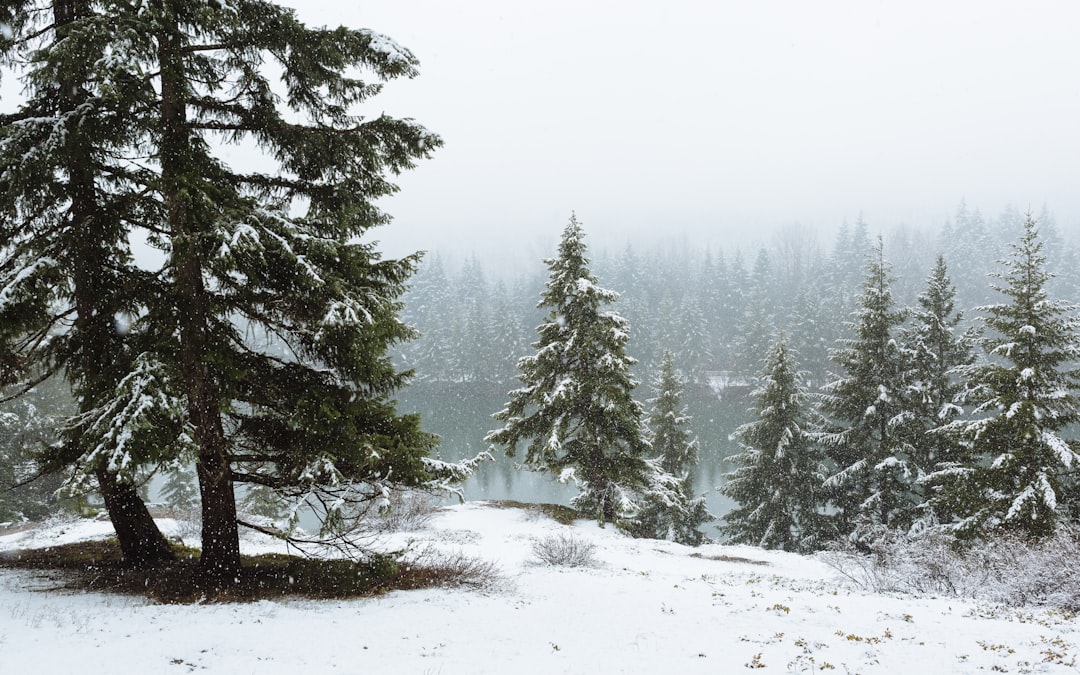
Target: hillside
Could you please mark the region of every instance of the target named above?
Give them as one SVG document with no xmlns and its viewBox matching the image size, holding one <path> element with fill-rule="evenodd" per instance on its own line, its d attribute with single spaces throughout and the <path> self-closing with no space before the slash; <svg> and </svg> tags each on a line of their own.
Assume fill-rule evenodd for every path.
<svg viewBox="0 0 1080 675">
<path fill-rule="evenodd" d="M 494 574 L 478 587 L 393 592 L 373 599 L 326 601 L 288 599 L 241 604 L 158 605 L 142 598 L 62 590 L 63 580 L 19 570 L 0 569 L 0 672 L 77 673 L 443 673 L 733 673 L 745 668 L 794 673 L 974 673 L 978 672 L 1075 673 L 1080 634 L 1072 617 L 1059 611 L 984 606 L 961 599 L 872 594 L 861 590 L 822 559 L 717 544 L 692 549 L 666 542 L 631 539 L 583 520 L 564 526 L 535 511 L 478 502 L 441 509 L 384 538 L 385 547 L 476 557 L 493 563 Z M 108 536 L 108 521 L 71 520 L 0 535 L 0 552 Z M 541 564 L 536 553 L 552 553 L 559 542 L 593 557 L 593 562 L 577 567 Z M 161 519 L 161 526 L 174 536 L 191 537 L 191 523 Z M 279 546 L 269 539 L 248 537 L 244 552 L 267 551 Z"/>
</svg>

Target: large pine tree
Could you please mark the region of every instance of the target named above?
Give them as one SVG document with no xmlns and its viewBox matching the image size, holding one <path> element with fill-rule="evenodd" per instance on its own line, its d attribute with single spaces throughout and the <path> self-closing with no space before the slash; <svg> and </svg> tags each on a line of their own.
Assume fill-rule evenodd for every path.
<svg viewBox="0 0 1080 675">
<path fill-rule="evenodd" d="M 827 499 L 823 484 L 827 475 L 823 453 L 817 442 L 821 422 L 811 404 L 796 359 L 782 336 L 774 345 L 766 358 L 759 388 L 753 392 L 755 420 L 739 427 L 732 436 L 740 442 L 741 452 L 726 459 L 738 467 L 726 476 L 727 481 L 719 490 L 739 504 L 724 517 L 722 530 L 734 542 L 790 551 L 805 552 L 820 549 L 826 537 L 824 510 Z"/>
<path fill-rule="evenodd" d="M 967 387 L 967 401 L 972 407 L 972 417 L 951 422 L 945 430 L 970 446 L 978 461 L 949 465 L 933 477 L 943 485 L 936 501 L 961 517 L 953 526 L 962 535 L 980 535 L 1003 529 L 1016 530 L 1035 536 L 1049 535 L 1075 505 L 1066 503 L 1080 460 L 1074 442 L 1063 436 L 1064 429 L 1080 420 L 1080 406 L 1075 393 L 1080 378 L 1074 365 L 1080 356 L 1080 337 L 1075 305 L 1050 299 L 1045 286 L 1051 278 L 1035 220 L 1029 215 L 1024 223 L 1023 232 L 1001 272 L 994 274 L 1002 283 L 993 287 L 1008 298 L 1008 302 L 978 308 L 984 315 L 985 332 L 979 340 L 985 359 L 961 369 Z"/>
<path fill-rule="evenodd" d="M 660 499 L 671 505 L 677 504 L 677 481 L 645 457 L 650 448 L 641 405 L 632 397 L 636 384 L 629 371 L 635 361 L 625 353 L 630 329 L 624 318 L 604 307 L 616 301 L 619 294 L 600 287 L 589 268 L 583 231 L 573 215 L 562 234 L 557 257 L 546 260 L 550 275 L 538 306 L 550 310 L 546 321 L 538 327 L 537 353 L 519 360 L 521 387 L 511 392 L 507 406 L 493 416 L 506 425 L 487 434 L 486 441 L 505 448 L 510 457 L 515 455 L 519 441 L 528 440 L 523 465 L 529 469 L 552 473 L 561 480 L 575 479 L 580 491 L 572 502 L 578 509 L 595 516 L 600 524 L 624 522 L 637 514 L 645 498 Z"/>
<path fill-rule="evenodd" d="M 125 221 L 133 216 L 133 204 L 117 195 L 116 186 L 124 182 L 129 169 L 115 160 L 116 150 L 127 141 L 131 108 L 126 67 L 109 58 L 116 25 L 89 3 L 72 0 L 21 2 L 9 7 L 13 41 L 5 45 L 5 57 L 27 61 L 22 79 L 28 99 L 16 111 L 0 118 L 0 284 L 0 353 L 0 380 L 21 379 L 24 383 L 60 374 L 72 381 L 79 413 L 67 423 L 63 441 L 41 465 L 48 470 L 80 462 L 74 477 L 92 476 L 100 490 L 127 562 L 147 563 L 172 557 L 172 553 L 135 489 L 135 471 L 146 463 L 167 458 L 177 447 L 167 436 L 150 430 L 137 402 L 117 393 L 134 362 L 132 343 L 115 324 L 136 309 L 144 277 L 132 266 Z M 29 389 L 25 384 L 15 384 L 16 391 Z M 112 419 L 99 423 L 107 410 Z"/>
<path fill-rule="evenodd" d="M 821 436 L 833 465 L 833 473 L 827 481 L 837 510 L 837 524 L 842 535 L 852 534 L 859 522 L 907 527 L 915 517 L 917 504 L 910 488 L 917 477 L 911 463 L 911 448 L 902 429 L 910 417 L 905 404 L 907 368 L 905 356 L 896 339 L 906 313 L 897 308 L 890 291 L 891 275 L 879 240 L 869 261 L 855 318 L 847 327 L 855 336 L 838 341 L 840 346 L 831 353 L 832 360 L 842 368 L 842 373 L 824 387 L 822 407 L 828 418 L 827 432 Z"/>
<path fill-rule="evenodd" d="M 166 259 L 161 270 L 139 276 L 138 303 L 124 314 L 141 348 L 117 386 L 127 397 L 152 383 L 161 396 L 146 396 L 147 409 L 182 423 L 183 451 L 195 460 L 201 491 L 204 572 L 228 583 L 240 566 L 234 482 L 245 481 L 345 508 L 383 500 L 389 483 L 428 486 L 461 474 L 459 469 L 426 458 L 436 439 L 420 431 L 417 417 L 397 414 L 391 396 L 408 378 L 391 365 L 387 348 L 413 334 L 397 317 L 401 295 L 417 257 L 385 261 L 363 235 L 389 219 L 373 202 L 396 189 L 386 176 L 406 170 L 440 144 L 440 139 L 412 120 L 358 116 L 354 109 L 380 91 L 382 81 L 416 75 L 416 57 L 386 37 L 368 30 L 308 28 L 290 10 L 262 0 L 156 0 L 145 3 L 101 3 L 98 25 L 85 30 L 102 44 L 103 58 L 90 61 L 112 69 L 94 73 L 97 88 L 122 93 L 127 107 L 115 120 L 124 133 L 107 136 L 114 175 L 106 182 L 116 203 L 125 206 L 124 218 L 108 222 L 123 233 L 140 226 Z M 265 156 L 256 171 L 235 169 L 225 161 L 228 143 L 260 148 Z M 115 409 L 100 405 L 92 422 L 103 420 Z M 271 63 L 280 73 L 280 86 L 267 79 Z"/>
</svg>

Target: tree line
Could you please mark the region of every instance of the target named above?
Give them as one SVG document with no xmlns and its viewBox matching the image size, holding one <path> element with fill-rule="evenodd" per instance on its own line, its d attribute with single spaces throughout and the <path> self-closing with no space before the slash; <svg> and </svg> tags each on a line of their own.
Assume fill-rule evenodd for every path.
<svg viewBox="0 0 1080 675">
<path fill-rule="evenodd" d="M 719 489 L 739 504 L 724 520 L 723 530 L 734 541 L 798 551 L 813 551 L 839 539 L 868 539 L 881 527 L 908 532 L 944 528 L 965 539 L 1009 530 L 1040 538 L 1076 522 L 1080 457 L 1069 429 L 1078 419 L 1080 328 L 1073 304 L 1052 298 L 1045 249 L 1035 218 L 1028 214 L 991 288 L 1003 301 L 978 307 L 976 321 L 965 330 L 944 256 L 939 254 L 914 307 L 902 307 L 892 296 L 895 281 L 880 238 L 867 260 L 855 308 L 828 356 L 833 367 L 818 390 L 811 393 L 787 335 L 774 336 L 753 396 L 755 419 L 733 431 L 743 450 L 729 458 L 737 467 Z M 523 466 L 577 483 L 576 507 L 641 536 L 668 536 L 685 542 L 709 516 L 686 487 L 697 449 L 684 428 L 687 418 L 678 411 L 678 383 L 670 351 L 664 351 L 650 417 L 634 398 L 629 321 L 604 306 L 615 304 L 619 294 L 600 287 L 589 267 L 581 225 L 572 217 L 560 243 L 558 257 L 546 261 L 550 273 L 538 307 L 548 310 L 530 354 L 517 361 L 521 387 L 510 392 L 508 405 L 493 416 L 504 424 L 485 439 L 516 457 L 519 444 L 525 443 Z"/>
<path fill-rule="evenodd" d="M 875 247 L 870 225 L 860 218 L 853 224 L 842 224 L 830 245 L 823 245 L 814 231 L 796 226 L 779 228 L 766 244 L 751 250 L 697 247 L 690 241 L 667 240 L 648 248 L 629 242 L 620 250 L 593 249 L 591 268 L 603 283 L 621 294 L 614 307 L 635 328 L 630 352 L 638 361 L 634 372 L 643 380 L 659 370 L 664 350 L 672 350 L 677 370 L 691 383 L 706 383 L 710 373 L 724 372 L 743 382 L 756 377 L 772 336 L 782 330 L 797 350 L 811 385 L 819 387 L 833 367 L 829 354 L 856 306 L 866 258 Z M 545 280 L 542 267 L 500 276 L 490 265 L 471 255 L 455 266 L 444 252 L 428 253 L 405 296 L 404 320 L 418 329 L 419 339 L 400 345 L 396 356 L 402 366 L 415 368 L 417 381 L 513 383 L 516 360 L 527 352 L 543 315 L 535 306 Z M 938 252 L 949 262 L 958 307 L 969 308 L 995 301 L 988 279 L 1022 227 L 1024 216 L 1010 207 L 991 219 L 962 202 L 951 217 L 935 231 L 898 226 L 882 233 L 882 242 L 896 274 L 891 291 L 903 305 L 913 305 Z M 1048 269 L 1054 274 L 1049 290 L 1063 297 L 1076 297 L 1080 290 L 1080 251 L 1058 231 L 1051 214 L 1045 210 L 1036 217 L 1046 248 Z"/>
</svg>

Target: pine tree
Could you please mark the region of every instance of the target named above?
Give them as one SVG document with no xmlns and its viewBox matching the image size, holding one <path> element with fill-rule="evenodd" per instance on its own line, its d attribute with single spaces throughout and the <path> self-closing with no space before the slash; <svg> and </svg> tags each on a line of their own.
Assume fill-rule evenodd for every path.
<svg viewBox="0 0 1080 675">
<path fill-rule="evenodd" d="M 646 502 L 632 530 L 638 536 L 671 540 L 694 547 L 705 541 L 700 526 L 714 518 L 708 511 L 704 496 L 694 497 L 694 468 L 698 463 L 699 442 L 692 438 L 687 427 L 691 420 L 681 402 L 683 385 L 676 373 L 671 352 L 664 350 L 660 369 L 652 385 L 655 397 L 649 401 L 652 407 L 649 417 L 649 425 L 652 450 L 664 472 L 678 479 L 681 487 L 675 509 L 663 502 Z"/>
<path fill-rule="evenodd" d="M 961 460 L 965 454 L 964 447 L 949 435 L 934 431 L 962 415 L 963 409 L 957 404 L 963 387 L 955 373 L 955 368 L 970 365 L 974 359 L 970 334 L 957 334 L 963 313 L 955 310 L 955 288 L 950 281 L 944 257 L 939 255 L 913 313 L 914 323 L 902 332 L 901 341 L 909 367 L 905 404 L 911 417 L 910 422 L 903 428 L 908 435 L 907 440 L 912 449 L 910 459 L 912 470 L 918 477 L 914 486 L 917 503 L 924 504 L 931 498 L 925 480 L 941 463 L 954 463 Z M 935 515 L 939 519 L 948 519 L 947 515 L 939 510 Z"/>
<path fill-rule="evenodd" d="M 406 351 L 406 363 L 417 372 L 418 378 L 426 380 L 446 381 L 451 378 L 453 356 L 452 331 L 453 321 L 456 311 L 456 305 L 440 256 L 434 255 L 426 258 L 413 280 L 413 284 L 406 298 L 403 316 L 409 324 L 419 331 L 417 339 L 403 346 Z"/>
<path fill-rule="evenodd" d="M 685 378 L 692 383 L 704 382 L 704 374 L 714 359 L 710 351 L 710 335 L 706 332 L 707 324 L 705 316 L 698 302 L 693 296 L 688 294 L 683 300 L 675 322 L 680 366 Z"/>
<path fill-rule="evenodd" d="M 493 308 L 487 330 L 488 337 L 484 340 L 487 347 L 487 353 L 485 359 L 487 380 L 503 385 L 511 383 L 515 376 L 517 359 L 525 350 L 527 343 L 520 319 L 512 310 L 504 284 L 500 281 L 495 287 Z"/>
<path fill-rule="evenodd" d="M 118 197 L 111 188 L 126 181 L 131 168 L 114 160 L 114 150 L 128 138 L 127 119 L 132 103 L 126 66 L 109 57 L 115 25 L 84 1 L 58 0 L 50 3 L 22 2 L 8 8 L 14 39 L 3 46 L 8 57 L 29 59 L 29 67 L 22 78 L 28 99 L 15 113 L 0 117 L 0 326 L 0 382 L 22 379 L 15 391 L 28 391 L 34 383 L 62 373 L 72 381 L 78 404 L 78 415 L 67 422 L 63 442 L 39 465 L 44 472 L 76 464 L 75 480 L 92 475 L 104 499 L 126 561 L 146 564 L 173 557 L 170 547 L 154 523 L 135 487 L 135 470 L 144 463 L 168 457 L 176 448 L 162 414 L 155 434 L 123 386 L 135 359 L 130 343 L 116 327 L 117 320 L 135 311 L 135 298 L 145 293 L 139 274 L 131 264 L 124 221 L 134 216 L 132 204 Z M 130 412 L 99 423 L 105 413 Z M 141 395 L 155 395 L 142 387 Z"/>
<path fill-rule="evenodd" d="M 667 504 L 676 504 L 677 481 L 645 458 L 649 448 L 641 405 L 631 397 L 636 384 L 629 372 L 635 361 L 625 353 L 630 329 L 623 317 L 603 308 L 617 300 L 618 294 L 600 287 L 589 269 L 583 230 L 573 215 L 563 232 L 556 258 L 548 259 L 549 278 L 538 307 L 550 309 L 546 321 L 538 327 L 537 353 L 519 360 L 520 379 L 525 386 L 510 392 L 508 405 L 493 416 L 506 425 L 487 434 L 485 441 L 504 448 L 513 457 L 520 441 L 528 439 L 523 466 L 556 475 L 560 480 L 575 480 L 580 490 L 573 503 L 578 509 L 595 516 L 600 524 L 621 523 L 636 515 L 645 499 L 656 499 Z"/>
<path fill-rule="evenodd" d="M 409 377 L 391 364 L 387 349 L 414 334 L 397 317 L 401 295 L 418 259 L 384 260 L 363 235 L 389 219 L 372 202 L 396 189 L 385 176 L 402 172 L 440 145 L 440 139 L 412 120 L 358 117 L 352 110 L 378 92 L 383 81 L 416 75 L 416 58 L 386 37 L 368 30 L 307 28 L 287 9 L 263 0 L 156 0 L 146 3 L 104 3 L 96 36 L 114 72 L 96 73 L 101 90 L 124 92 L 126 109 L 115 117 L 122 134 L 108 137 L 115 201 L 127 209 L 114 226 L 145 228 L 167 259 L 160 272 L 140 276 L 139 304 L 127 312 L 143 350 L 116 387 L 133 393 L 155 382 L 152 412 L 167 420 L 178 418 L 199 476 L 202 511 L 202 570 L 213 580 L 229 584 L 240 566 L 234 481 L 265 485 L 300 500 L 310 495 L 342 508 L 323 514 L 332 520 L 357 503 L 383 500 L 387 484 L 434 487 L 463 476 L 465 465 L 448 465 L 426 457 L 436 439 L 420 430 L 417 416 L 397 414 L 391 396 Z M 263 149 L 267 162 L 255 173 L 232 169 L 222 156 L 221 143 L 248 143 Z M 264 74 L 267 60 L 281 69 L 282 91 L 276 91 Z M 261 343 L 245 338 L 250 333 L 267 336 Z M 160 408 L 171 401 L 183 401 L 182 408 Z"/>
<path fill-rule="evenodd" d="M 823 484 L 827 474 L 822 451 L 815 441 L 821 425 L 812 407 L 794 356 L 782 335 L 769 352 L 761 376 L 761 384 L 753 394 L 755 420 L 739 427 L 732 436 L 740 442 L 741 452 L 726 459 L 739 467 L 726 476 L 728 482 L 718 489 L 739 504 L 724 517 L 722 529 L 734 542 L 787 551 L 806 552 L 820 549 L 825 539 L 825 518 L 822 514 L 827 500 Z"/>
<path fill-rule="evenodd" d="M 917 477 L 910 462 L 911 450 L 901 429 L 911 418 L 905 404 L 907 364 L 895 337 L 905 318 L 905 312 L 896 308 L 890 291 L 891 275 L 880 240 L 869 262 L 855 320 L 847 325 L 854 337 L 842 340 L 830 356 L 844 371 L 824 388 L 822 408 L 828 417 L 827 433 L 821 437 L 834 467 L 827 484 L 832 491 L 840 534 L 847 535 L 855 531 L 857 520 L 894 527 L 907 527 L 915 517 L 917 504 L 912 502 L 911 485 Z"/>
<path fill-rule="evenodd" d="M 199 498 L 197 481 L 193 467 L 179 466 L 167 475 L 161 489 L 160 496 L 161 500 L 170 507 L 186 511 L 193 511 L 199 508 Z"/>
<path fill-rule="evenodd" d="M 1010 301 L 979 308 L 987 331 L 978 341 L 986 360 L 962 368 L 969 404 L 973 406 L 972 418 L 953 421 L 944 429 L 970 446 L 980 461 L 947 466 L 934 477 L 943 487 L 935 500 L 961 516 L 954 527 L 959 534 L 970 536 L 988 534 L 1001 529 L 1017 530 L 1035 536 L 1050 535 L 1075 505 L 1067 502 L 1080 458 L 1074 442 L 1062 436 L 1065 429 L 1080 419 L 1080 408 L 1074 391 L 1080 379 L 1074 364 L 1080 356 L 1080 338 L 1075 305 L 1050 299 L 1045 288 L 1051 277 L 1045 267 L 1045 258 L 1035 219 L 1028 215 L 1020 240 L 1012 246 L 1012 255 L 1003 262 L 1004 271 L 994 274 L 1003 283 L 993 287 Z"/>
</svg>

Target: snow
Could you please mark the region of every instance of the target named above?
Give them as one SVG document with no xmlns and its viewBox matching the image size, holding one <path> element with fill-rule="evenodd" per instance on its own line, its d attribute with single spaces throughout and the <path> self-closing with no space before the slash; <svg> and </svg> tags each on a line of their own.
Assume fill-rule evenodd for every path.
<svg viewBox="0 0 1080 675">
<path fill-rule="evenodd" d="M 369 30 L 364 30 L 360 31 L 369 37 L 369 48 L 382 55 L 389 64 L 404 63 L 408 63 L 411 59 L 409 52 L 393 40 L 385 35 Z"/>
<path fill-rule="evenodd" d="M 760 664 L 771 672 L 948 673 L 1005 672 L 1076 673 L 1077 625 L 1064 615 L 1032 608 L 1012 610 L 955 599 L 872 594 L 859 591 L 820 559 L 738 546 L 708 545 L 694 549 L 667 542 L 631 539 L 583 520 L 566 527 L 529 511 L 472 503 L 443 509 L 421 529 L 389 535 L 388 548 L 413 540 L 419 545 L 495 561 L 505 581 L 488 591 L 434 589 L 392 593 L 376 598 L 344 601 L 280 600 L 247 604 L 155 605 L 143 599 L 55 589 L 61 582 L 20 571 L 0 569 L 0 672 L 81 673 L 357 673 L 734 673 Z M 0 551 L 107 535 L 108 521 L 54 521 L 34 530 L 0 535 Z M 593 544 L 597 563 L 591 567 L 551 567 L 540 564 L 532 551 L 535 543 L 562 534 Z M 243 543 L 248 553 L 273 549 L 270 540 L 250 538 Z M 159 521 L 170 534 L 185 531 L 177 521 Z"/>
<path fill-rule="evenodd" d="M 57 265 L 54 259 L 48 257 L 44 257 L 35 261 L 28 266 L 18 271 L 5 285 L 0 291 L 0 308 L 7 304 L 18 289 L 19 285 L 28 278 L 42 269 Z"/>
</svg>

